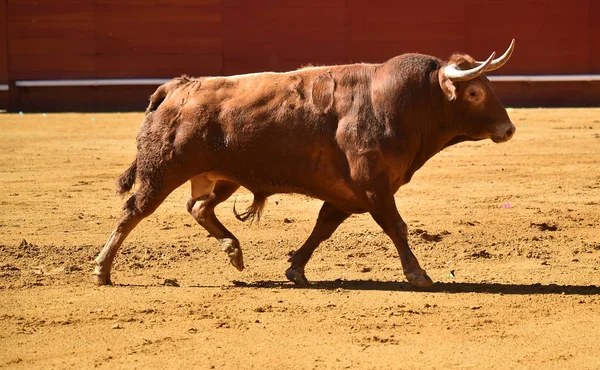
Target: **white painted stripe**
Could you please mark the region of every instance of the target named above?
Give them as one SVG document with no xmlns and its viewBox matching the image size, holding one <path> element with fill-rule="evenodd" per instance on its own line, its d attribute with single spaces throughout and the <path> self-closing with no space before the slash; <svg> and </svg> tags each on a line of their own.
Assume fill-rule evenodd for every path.
<svg viewBox="0 0 600 370">
<path fill-rule="evenodd" d="M 600 81 L 600 74 L 589 74 L 585 75 L 510 75 L 488 76 L 490 81 L 501 82 L 579 82 L 584 81 L 582 82 Z"/>
<path fill-rule="evenodd" d="M 9 85 L 5 84 L 0 84 L 0 91 L 8 91 L 9 89 Z"/>
<path fill-rule="evenodd" d="M 129 85 L 133 86 L 148 85 L 162 85 L 171 79 L 149 79 L 92 79 L 70 80 L 23 80 L 14 82 L 17 87 L 62 87 L 85 86 L 122 86 Z M 491 81 L 500 82 L 576 82 L 581 81 L 585 82 L 600 81 L 600 74 L 588 74 L 584 75 L 505 75 L 487 76 Z M 246 74 L 248 75 L 226 76 L 222 77 L 242 77 L 255 75 L 257 74 Z M 8 85 L 0 85 L 0 90 L 8 90 Z"/>
</svg>

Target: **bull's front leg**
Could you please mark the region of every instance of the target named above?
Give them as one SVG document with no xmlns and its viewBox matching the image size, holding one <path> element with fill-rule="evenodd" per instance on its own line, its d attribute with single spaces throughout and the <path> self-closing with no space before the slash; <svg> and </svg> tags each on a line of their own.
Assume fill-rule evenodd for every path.
<svg viewBox="0 0 600 370">
<path fill-rule="evenodd" d="M 330 203 L 325 202 L 320 211 L 315 225 L 312 232 L 301 248 L 294 253 L 287 262 L 291 262 L 291 266 L 286 270 L 286 277 L 299 286 L 308 286 L 309 283 L 305 276 L 305 266 L 311 257 L 316 248 L 324 241 L 330 237 L 340 224 L 351 215 L 343 211 Z"/>
<path fill-rule="evenodd" d="M 420 266 L 418 261 L 409 247 L 408 240 L 407 225 L 402 219 L 397 209 L 394 198 L 392 193 L 387 191 L 379 191 L 366 193 L 369 199 L 372 207 L 370 213 L 373 218 L 392 240 L 397 250 L 400 257 L 404 273 L 409 283 L 419 287 L 431 287 L 433 282 L 424 270 Z"/>
</svg>

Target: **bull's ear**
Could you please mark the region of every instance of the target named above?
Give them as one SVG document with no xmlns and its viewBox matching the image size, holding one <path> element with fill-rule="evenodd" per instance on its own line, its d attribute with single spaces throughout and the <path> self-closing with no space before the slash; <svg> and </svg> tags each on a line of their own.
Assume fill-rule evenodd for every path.
<svg viewBox="0 0 600 370">
<path fill-rule="evenodd" d="M 445 97 L 450 101 L 455 100 L 456 98 L 456 87 L 455 87 L 453 82 L 445 76 L 443 68 L 439 68 L 438 76 L 439 84 L 443 92 Z"/>
</svg>

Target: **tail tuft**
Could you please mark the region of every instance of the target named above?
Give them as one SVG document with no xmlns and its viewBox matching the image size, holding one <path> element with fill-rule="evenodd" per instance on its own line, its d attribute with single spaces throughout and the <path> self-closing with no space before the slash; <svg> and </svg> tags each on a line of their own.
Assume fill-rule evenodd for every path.
<svg viewBox="0 0 600 370">
<path fill-rule="evenodd" d="M 159 106 L 165 99 L 169 91 L 168 90 L 169 85 L 168 83 L 160 86 L 150 97 L 150 101 L 145 113 L 147 115 L 157 110 Z"/>
<path fill-rule="evenodd" d="M 122 195 L 130 191 L 135 183 L 137 171 L 137 159 L 132 162 L 132 163 L 128 169 L 120 175 L 117 181 L 117 190 L 118 194 Z"/>
<path fill-rule="evenodd" d="M 235 206 L 235 200 L 233 210 L 236 218 L 241 221 L 244 222 L 248 220 L 252 223 L 255 221 L 259 222 L 264 208 L 265 207 L 268 195 L 264 193 L 254 193 L 254 197 L 253 202 L 242 214 L 238 213 Z"/>
<path fill-rule="evenodd" d="M 156 91 L 150 96 L 150 101 L 148 106 L 145 112 L 146 116 L 155 111 L 156 111 L 161 104 L 167 97 L 167 95 L 181 86 L 186 85 L 190 83 L 199 80 L 190 78 L 184 74 L 183 76 L 173 79 L 169 81 L 158 87 Z"/>
</svg>

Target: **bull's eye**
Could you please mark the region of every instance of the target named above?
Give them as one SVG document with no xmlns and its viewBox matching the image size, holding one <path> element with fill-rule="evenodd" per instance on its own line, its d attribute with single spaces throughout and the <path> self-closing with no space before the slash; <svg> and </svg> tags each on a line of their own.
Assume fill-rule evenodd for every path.
<svg viewBox="0 0 600 370">
<path fill-rule="evenodd" d="M 486 93 L 485 88 L 481 84 L 475 81 L 469 84 L 462 93 L 462 96 L 465 101 L 474 106 L 478 106 L 484 102 L 486 97 Z"/>
<path fill-rule="evenodd" d="M 485 93 L 482 88 L 478 87 L 480 86 L 474 85 L 476 86 L 470 86 L 466 91 L 464 97 L 465 95 L 466 101 L 467 100 L 473 103 L 477 103 L 481 102 L 485 95 Z"/>
</svg>

